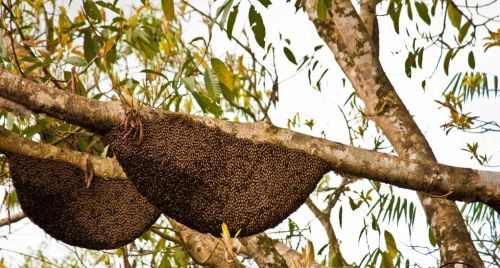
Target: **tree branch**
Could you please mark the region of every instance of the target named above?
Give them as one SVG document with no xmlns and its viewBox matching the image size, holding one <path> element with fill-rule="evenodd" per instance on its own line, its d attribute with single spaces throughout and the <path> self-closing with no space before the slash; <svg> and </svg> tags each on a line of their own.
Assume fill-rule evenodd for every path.
<svg viewBox="0 0 500 268">
<path fill-rule="evenodd" d="M 335 267 L 346 267 L 348 266 L 340 250 L 340 246 L 332 225 L 330 219 L 330 213 L 326 213 L 320 210 L 313 202 L 309 197 L 306 201 L 306 204 L 323 226 L 326 232 L 328 239 L 329 243 L 330 257 L 334 259 L 336 263 Z"/>
<path fill-rule="evenodd" d="M 0 219 L 0 227 L 13 223 L 17 222 L 25 218 L 26 216 L 26 215 L 23 211 L 19 212 L 9 216 L 9 217 L 2 219 Z"/>
<path fill-rule="evenodd" d="M 379 34 L 378 23 L 376 15 L 376 8 L 377 0 L 360 0 L 360 17 L 367 31 L 371 37 L 375 52 L 378 57 L 379 51 Z"/>
<path fill-rule="evenodd" d="M 379 62 L 376 49 L 371 41 L 371 37 L 361 19 L 356 12 L 350 0 L 334 0 L 329 11 L 330 17 L 320 21 L 316 13 L 317 0 L 311 0 L 306 3 L 306 10 L 310 19 L 315 25 L 320 36 L 332 51 L 337 62 L 351 82 L 358 96 L 364 101 L 368 116 L 380 127 L 399 155 L 406 158 L 436 161 L 431 148 L 398 95 Z M 441 263 L 447 263 L 462 261 L 470 264 L 475 267 L 484 267 L 465 225 L 461 214 L 454 203 L 443 199 L 433 198 L 427 195 L 419 193 L 419 196 L 434 235 L 440 247 L 441 257 Z M 489 204 L 499 211 L 500 203 Z M 446 197 L 447 193 L 443 193 L 440 197 Z M 463 184 L 465 189 L 469 184 Z"/>
<path fill-rule="evenodd" d="M 13 133 L 2 127 L 0 127 L 0 152 L 8 153 L 12 153 L 34 157 L 40 159 L 49 159 L 62 160 L 78 167 L 85 172 L 88 158 L 91 162 L 93 171 L 96 176 L 105 179 L 127 179 L 127 178 L 117 160 L 110 158 L 104 158 L 96 156 L 65 148 L 59 148 L 55 146 L 43 143 L 35 142 L 29 139 L 21 137 Z"/>
<path fill-rule="evenodd" d="M 449 199 L 470 202 L 485 202 L 500 212 L 500 172 L 481 171 L 465 168 L 454 167 L 426 161 L 411 160 L 342 144 L 276 127 L 267 122 L 249 123 L 238 123 L 218 120 L 206 117 L 186 115 L 210 127 L 215 127 L 234 135 L 239 138 L 248 139 L 254 142 L 267 142 L 283 146 L 291 149 L 300 150 L 323 159 L 329 163 L 333 171 L 368 178 L 400 187 L 424 192 L 438 196 L 443 196 Z M 38 112 L 44 112 L 51 116 L 84 126 L 96 131 L 104 132 L 113 126 L 120 124 L 124 117 L 124 110 L 118 102 L 102 102 L 75 95 L 70 95 L 62 91 L 48 87 L 14 75 L 0 69 L 0 96 L 8 99 Z M 18 146 L 19 140 L 15 139 L 3 130 L 1 134 L 11 139 L 13 143 L 7 142 L 3 138 L 0 144 L 0 148 L 9 152 L 14 152 L 18 150 L 28 150 L 29 155 L 35 156 L 38 149 L 32 150 Z M 54 157 L 67 158 L 77 166 L 81 166 L 81 159 L 71 159 L 72 155 L 64 156 L 65 150 L 53 148 L 46 151 Z M 157 111 L 144 108 L 140 111 L 144 117 L 158 117 L 165 116 L 168 112 Z M 47 157 L 42 153 L 38 153 L 40 157 Z M 49 148 L 44 145 L 40 149 Z"/>
</svg>

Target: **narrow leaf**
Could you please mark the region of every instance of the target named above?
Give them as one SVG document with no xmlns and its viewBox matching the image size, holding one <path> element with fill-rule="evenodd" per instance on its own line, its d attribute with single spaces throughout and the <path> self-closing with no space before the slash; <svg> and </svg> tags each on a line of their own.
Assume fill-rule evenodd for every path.
<svg viewBox="0 0 500 268">
<path fill-rule="evenodd" d="M 402 10 L 400 6 L 396 7 L 393 1 L 391 1 L 389 5 L 387 13 L 389 13 L 390 16 L 393 22 L 393 25 L 396 33 L 399 33 L 399 22 L 401 11 Z"/>
<path fill-rule="evenodd" d="M 331 4 L 332 1 L 326 0 L 318 0 L 317 6 L 317 10 L 316 11 L 319 19 L 322 20 L 326 20 L 326 19 L 328 15 L 328 9 L 330 8 Z"/>
<path fill-rule="evenodd" d="M 265 48 L 265 41 L 264 39 L 266 35 L 266 31 L 265 26 L 263 22 L 263 20 L 260 14 L 256 11 L 254 6 L 251 6 L 250 10 L 249 11 L 249 21 L 257 43 L 263 48 Z"/>
<path fill-rule="evenodd" d="M 271 0 L 258 0 L 263 6 L 267 8 L 268 6 L 272 4 Z"/>
<path fill-rule="evenodd" d="M 450 3 L 449 5 L 448 3 L 448 16 L 450 21 L 455 28 L 460 29 L 462 15 L 455 5 Z"/>
<path fill-rule="evenodd" d="M 174 5 L 173 0 L 161 0 L 161 3 L 162 9 L 166 19 L 170 21 L 172 21 L 173 20 L 175 16 L 174 11 Z"/>
<path fill-rule="evenodd" d="M 468 55 L 468 63 L 470 68 L 474 69 L 475 67 L 475 59 L 474 55 L 472 51 L 470 51 Z"/>
<path fill-rule="evenodd" d="M 393 236 L 390 232 L 386 231 L 384 231 L 384 236 L 386 244 L 386 247 L 389 254 L 391 261 L 397 254 L 397 248 L 395 240 Z"/>
<path fill-rule="evenodd" d="M 230 90 L 233 90 L 233 76 L 232 74 L 227 67 L 224 62 L 223 62 L 219 59 L 215 58 L 211 58 L 211 65 L 213 70 L 217 75 L 218 78 L 220 82 Z"/>
<path fill-rule="evenodd" d="M 422 2 L 415 2 L 415 6 L 419 15 L 421 19 L 429 25 L 430 25 L 431 21 L 430 17 L 429 16 L 429 12 L 426 4 Z"/>
<path fill-rule="evenodd" d="M 232 33 L 236 19 L 238 12 L 239 4 L 235 5 L 237 6 L 234 6 L 232 11 L 230 12 L 226 27 L 227 31 L 226 32 L 229 39 L 232 39 Z"/>
<path fill-rule="evenodd" d="M 208 95 L 211 99 L 217 103 L 219 103 L 221 94 L 221 90 L 220 88 L 219 81 L 216 74 L 212 69 L 208 68 L 205 72 L 204 74 L 204 78 L 205 84 L 208 94 Z"/>
<path fill-rule="evenodd" d="M 472 21 L 470 20 L 468 20 L 461 28 L 459 32 L 458 39 L 459 43 L 463 43 L 462 42 L 467 34 L 471 25 L 472 25 Z"/>
<path fill-rule="evenodd" d="M 63 60 L 65 61 L 65 62 L 76 66 L 83 67 L 87 65 L 87 61 L 84 59 L 80 57 L 76 56 L 71 56 Z"/>
<path fill-rule="evenodd" d="M 448 75 L 449 71 L 449 65 L 453 52 L 453 51 L 451 48 L 447 53 L 445 57 L 443 65 L 444 69 L 446 75 Z"/>
<path fill-rule="evenodd" d="M 83 2 L 83 8 L 84 6 L 85 13 L 88 17 L 94 20 L 101 20 L 101 17 L 98 8 L 94 2 L 89 0 Z"/>
<path fill-rule="evenodd" d="M 297 63 L 296 59 L 293 53 L 289 48 L 285 47 L 284 48 L 284 53 L 289 61 L 296 65 Z"/>
<path fill-rule="evenodd" d="M 87 62 L 91 62 L 94 59 L 98 52 L 99 46 L 98 42 L 94 39 L 90 30 L 86 30 L 84 34 L 84 56 Z"/>
</svg>

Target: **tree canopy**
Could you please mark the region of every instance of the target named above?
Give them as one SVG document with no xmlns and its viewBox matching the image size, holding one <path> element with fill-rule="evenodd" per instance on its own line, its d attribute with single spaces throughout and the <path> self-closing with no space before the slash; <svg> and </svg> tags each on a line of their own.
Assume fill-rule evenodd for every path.
<svg viewBox="0 0 500 268">
<path fill-rule="evenodd" d="M 4 192 L 0 209 L 0 238 L 8 243 L 0 243 L 0 267 L 9 265 L 158 267 L 187 266 L 232 267 L 251 266 L 268 267 L 414 267 L 429 266 L 454 267 L 500 266 L 498 228 L 500 205 L 500 176 L 496 143 L 500 129 L 498 115 L 481 107 L 498 101 L 498 71 L 487 62 L 499 55 L 500 41 L 499 2 L 438 0 L 428 1 L 375 0 L 215 1 L 110 1 L 2 0 L 0 78 L 0 153 L 0 181 Z M 22 211 L 14 184 L 18 172 L 7 157 L 18 154 L 48 167 L 39 170 L 40 178 L 58 178 L 57 168 L 69 167 L 58 173 L 81 177 L 83 189 L 102 182 L 137 183 L 136 177 L 157 178 L 159 184 L 148 191 L 159 191 L 175 184 L 163 182 L 164 174 L 153 165 L 174 165 L 178 169 L 166 169 L 187 180 L 174 185 L 180 189 L 164 192 L 174 196 L 184 191 L 195 200 L 181 204 L 178 198 L 164 206 L 144 195 L 165 214 L 131 243 L 112 250 L 95 251 L 66 246 L 66 257 L 52 257 L 50 248 L 40 244 L 37 250 L 15 250 L 10 245 L 17 242 L 17 223 L 28 216 L 49 233 L 28 211 Z M 290 177 L 285 189 L 303 188 L 293 176 L 312 169 L 311 158 L 326 164 L 331 171 L 311 184 L 316 187 L 301 209 L 272 230 L 241 238 L 229 221 L 220 225 L 220 238 L 203 232 L 206 223 L 238 216 L 236 222 L 244 221 L 250 202 L 224 204 L 239 188 L 231 184 L 238 178 L 265 178 L 277 172 Z M 178 133 L 179 125 L 163 122 L 165 137 L 188 141 L 171 162 L 154 162 L 154 155 L 168 155 L 160 149 L 140 163 L 122 159 L 119 144 L 114 143 L 108 131 L 122 127 L 121 137 L 130 138 L 138 153 L 150 128 L 149 121 L 168 117 L 180 113 L 186 132 Z M 245 144 L 236 161 L 216 159 L 205 165 L 199 157 L 214 147 L 232 154 L 234 144 Z M 215 186 L 191 185 L 192 171 L 204 174 L 206 165 L 226 170 L 215 174 Z M 220 189 L 228 199 L 194 209 L 197 225 L 178 216 L 218 194 L 204 189 Z M 291 200 L 292 194 L 286 190 L 278 192 L 288 198 L 261 199 L 268 207 L 285 207 L 282 200 Z M 462 162 L 444 148 L 452 137 L 459 140 Z M 282 186 L 249 186 L 246 200 L 262 198 L 250 190 L 266 192 Z M 189 144 L 195 140 L 208 141 L 212 134 L 220 137 L 214 143 Z M 65 202 L 79 189 L 69 189 L 60 199 Z M 134 174 L 135 163 L 151 167 Z M 270 208 L 251 217 L 267 217 Z M 427 128 L 441 138 L 437 145 Z M 48 244 L 65 245 L 47 236 Z M 255 160 L 244 162 L 252 150 Z M 276 168 L 281 160 L 289 169 Z M 423 116 L 413 112 L 427 110 Z M 418 191 L 416 199 L 409 190 Z"/>
</svg>

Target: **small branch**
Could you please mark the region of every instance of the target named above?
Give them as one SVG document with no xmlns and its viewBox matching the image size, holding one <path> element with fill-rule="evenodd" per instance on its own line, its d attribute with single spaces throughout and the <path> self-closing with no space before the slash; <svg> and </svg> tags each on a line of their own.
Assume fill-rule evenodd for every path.
<svg viewBox="0 0 500 268">
<path fill-rule="evenodd" d="M 9 215 L 11 216 L 3 219 L 0 219 L 0 227 L 14 223 L 19 221 L 25 218 L 26 216 L 26 215 L 23 211 L 16 213 L 12 215 Z"/>
<path fill-rule="evenodd" d="M 160 231 L 159 229 L 152 227 L 149 230 L 153 233 L 168 241 L 170 241 L 177 244 L 182 245 L 183 245 L 182 241 L 177 237 L 169 235 Z"/>
<path fill-rule="evenodd" d="M 329 213 L 322 212 L 314 203 L 309 197 L 306 201 L 306 204 L 320 222 L 325 230 L 328 238 L 329 243 L 330 255 L 330 259 L 333 257 L 337 262 L 337 264 L 341 264 L 343 268 L 344 267 L 348 266 L 344 258 L 340 249 L 339 243 L 330 220 L 330 216 Z"/>
</svg>

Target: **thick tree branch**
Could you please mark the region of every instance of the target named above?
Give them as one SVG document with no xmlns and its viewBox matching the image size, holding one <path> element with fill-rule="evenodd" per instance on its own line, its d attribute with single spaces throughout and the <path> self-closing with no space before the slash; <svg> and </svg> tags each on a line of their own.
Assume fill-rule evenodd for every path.
<svg viewBox="0 0 500 268">
<path fill-rule="evenodd" d="M 376 15 L 376 8 L 377 0 L 360 0 L 360 17 L 365 27 L 367 32 L 370 34 L 371 38 L 374 48 L 376 54 L 378 55 L 379 51 L 379 34 L 378 23 Z"/>
<path fill-rule="evenodd" d="M 0 126 L 0 152 L 19 154 L 34 157 L 40 159 L 52 159 L 65 161 L 74 165 L 85 171 L 88 158 L 91 162 L 94 174 L 95 175 L 104 179 L 127 179 L 126 176 L 118 162 L 114 159 L 95 156 L 65 148 L 59 148 L 55 146 L 43 143 L 36 142 L 29 139 L 20 137 L 4 128 Z"/>
<path fill-rule="evenodd" d="M 25 116 L 28 115 L 32 113 L 33 112 L 23 106 L 9 100 L 2 98 L 0 98 L 0 110 L 3 110 L 8 111 L 13 113 L 13 114 Z"/>
<path fill-rule="evenodd" d="M 239 240 L 243 247 L 241 253 L 255 260 L 259 267 L 287 267 L 287 262 L 283 256 L 274 248 L 274 241 L 264 233 L 260 233 L 249 237 L 241 238 Z"/>
<path fill-rule="evenodd" d="M 448 166 L 432 162 L 412 160 L 397 157 L 389 154 L 381 153 L 346 145 L 302 134 L 286 129 L 276 127 L 266 122 L 252 123 L 239 123 L 217 120 L 205 117 L 189 116 L 194 120 L 201 122 L 208 126 L 217 127 L 240 138 L 250 139 L 254 142 L 267 142 L 284 146 L 290 149 L 300 150 L 321 158 L 330 163 L 332 170 L 338 172 L 371 179 L 391 184 L 400 187 L 420 191 L 454 200 L 458 200 L 470 202 L 484 202 L 498 210 L 500 206 L 500 173 Z M 50 88 L 0 70 L 0 96 L 9 99 L 29 108 L 34 111 L 44 112 L 53 117 L 64 119 L 71 123 L 77 124 L 81 123 L 86 127 L 96 131 L 106 131 L 110 127 L 117 125 L 124 119 L 123 107 L 117 102 L 101 102 L 74 95 L 69 95 L 62 91 Z M 1 142 L 0 146 L 5 150 L 28 150 L 29 155 L 35 156 L 35 150 L 24 149 L 16 143 Z M 165 113 L 142 108 L 141 113 L 146 117 L 154 117 L 165 116 Z M 50 148 L 47 152 L 55 156 L 64 154 L 65 150 L 54 151 Z M 78 166 L 81 160 L 71 160 L 72 155 L 67 157 Z M 18 142 L 3 131 L 2 135 Z M 94 116 L 83 124 L 82 122 L 89 118 L 89 113 Z"/>
<path fill-rule="evenodd" d="M 174 230 L 181 239 L 183 244 L 198 265 L 199 264 L 208 267 L 235 267 L 239 268 L 244 266 L 237 262 L 232 260 L 228 254 L 225 245 L 221 240 L 209 235 L 201 234 L 169 218 Z"/>
<path fill-rule="evenodd" d="M 410 159 L 436 160 L 428 143 L 404 105 L 385 73 L 378 59 L 376 49 L 370 41 L 371 37 L 361 19 L 356 12 L 350 0 L 333 0 L 329 14 L 332 15 L 324 20 L 320 20 L 316 13 L 317 0 L 309 0 L 305 6 L 310 19 L 315 25 L 320 36 L 332 51 L 337 62 L 351 82 L 358 96 L 364 101 L 368 115 L 382 130 L 400 156 Z M 435 237 L 440 246 L 441 258 L 442 263 L 462 262 L 467 263 L 474 267 L 484 267 L 467 230 L 460 212 L 454 203 L 443 199 L 432 198 L 424 194 L 418 194 Z M 492 204 L 498 212 L 499 203 Z"/>
</svg>

